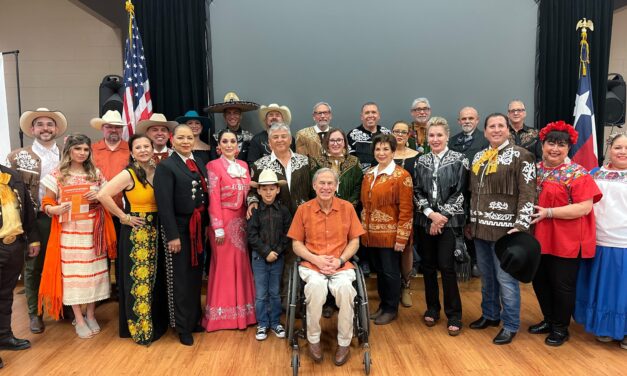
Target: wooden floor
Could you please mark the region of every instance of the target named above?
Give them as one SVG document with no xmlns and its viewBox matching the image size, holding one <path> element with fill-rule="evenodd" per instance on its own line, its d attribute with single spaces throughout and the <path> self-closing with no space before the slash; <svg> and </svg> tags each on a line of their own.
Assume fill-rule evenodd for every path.
<svg viewBox="0 0 627 376">
<path fill-rule="evenodd" d="M 575 323 L 571 327 L 571 340 L 562 346 L 555 348 L 544 345 L 544 336 L 532 336 L 525 331 L 528 326 L 540 320 L 538 305 L 530 285 L 522 285 L 522 328 L 512 344 L 504 346 L 493 345 L 491 341 L 499 329 L 473 330 L 467 328 L 467 324 L 480 316 L 480 283 L 478 279 L 461 285 L 464 313 L 464 331 L 456 338 L 447 335 L 445 320 L 440 320 L 437 326 L 428 329 L 421 321 L 421 315 L 425 308 L 422 279 L 416 278 L 412 285 L 414 304 L 412 308 L 400 308 L 399 319 L 387 326 L 372 326 L 370 338 L 372 365 L 371 375 L 623 375 L 627 373 L 627 351 L 620 348 L 617 342 L 601 343 Z M 77 338 L 70 323 L 46 320 L 46 332 L 36 336 L 29 332 L 24 295 L 16 294 L 13 315 L 13 329 L 17 337 L 31 339 L 32 349 L 16 352 L 4 351 L 0 353 L 5 365 L 0 374 L 11 375 L 211 375 L 291 375 L 290 359 L 291 351 L 284 340 L 280 340 L 271 335 L 265 342 L 257 342 L 254 337 L 255 331 L 253 327 L 245 331 L 236 330 L 194 334 L 195 342 L 193 347 L 182 346 L 172 331 L 149 347 L 138 346 L 129 339 L 120 339 L 117 335 L 117 303 L 107 303 L 98 307 L 97 315 L 103 331 L 92 339 L 84 340 Z M 335 347 L 335 318 L 323 320 L 323 347 L 325 359 L 322 364 L 314 364 L 306 355 L 305 340 L 302 341 L 300 375 L 363 375 L 362 352 L 355 339 L 352 344 L 350 361 L 342 367 L 335 367 L 331 361 Z M 377 307 L 376 279 L 368 279 L 371 308 Z"/>
</svg>

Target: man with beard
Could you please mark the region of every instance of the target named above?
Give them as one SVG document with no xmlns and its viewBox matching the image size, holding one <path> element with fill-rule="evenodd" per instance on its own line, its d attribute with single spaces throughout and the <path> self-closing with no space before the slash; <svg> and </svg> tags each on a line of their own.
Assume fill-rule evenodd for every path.
<svg viewBox="0 0 627 376">
<path fill-rule="evenodd" d="M 128 163 L 130 153 L 128 143 L 122 139 L 123 127 L 127 125 L 122 119 L 120 113 L 114 110 L 109 110 L 100 118 L 93 118 L 90 122 L 91 128 L 103 131 L 103 139 L 93 144 L 92 147 L 93 154 L 92 159 L 94 164 L 103 174 L 107 181 L 109 181 L 125 168 Z M 117 196 L 115 201 L 121 208 L 121 196 Z"/>
<path fill-rule="evenodd" d="M 514 143 L 515 145 L 523 147 L 535 156 L 537 162 L 542 159 L 542 151 L 541 144 L 538 139 L 538 130 L 525 124 L 526 114 L 525 104 L 520 100 L 515 99 L 508 104 L 508 111 L 507 115 L 510 123 L 509 129 L 510 133 L 510 142 Z"/>
<path fill-rule="evenodd" d="M 316 125 L 305 128 L 297 132 L 296 137 L 296 152 L 300 154 L 315 158 L 320 157 L 322 153 L 322 141 L 329 129 L 332 116 L 331 106 L 325 102 L 318 102 L 313 109 L 313 119 Z"/>
<path fill-rule="evenodd" d="M 264 124 L 264 130 L 256 134 L 251 141 L 247 159 L 249 166 L 251 166 L 256 161 L 265 156 L 270 155 L 272 151 L 269 144 L 268 137 L 268 129 L 275 123 L 281 123 L 288 127 L 291 125 L 291 113 L 288 107 L 273 103 L 267 106 L 261 106 L 259 112 L 260 121 Z"/>
<path fill-rule="evenodd" d="M 211 105 L 204 109 L 206 112 L 215 113 L 222 113 L 227 127 L 236 134 L 239 153 L 236 158 L 247 162 L 248 152 L 253 134 L 241 127 L 242 113 L 259 109 L 259 104 L 247 101 L 241 101 L 235 92 L 228 92 L 224 98 L 224 102 Z M 212 149 L 217 151 L 217 140 L 219 132 L 215 132 L 213 136 L 210 140 Z"/>
<path fill-rule="evenodd" d="M 390 130 L 382 126 L 378 125 L 380 118 L 380 114 L 378 106 L 375 102 L 367 102 L 362 107 L 360 116 L 362 124 L 351 131 L 347 136 L 348 141 L 349 153 L 358 157 L 363 171 L 365 172 L 372 164 L 375 161 L 372 149 L 372 140 L 376 135 L 381 133 L 386 134 L 391 134 Z"/>
<path fill-rule="evenodd" d="M 431 109 L 429 101 L 427 98 L 422 97 L 413 100 L 410 112 L 413 119 L 410 129 L 409 140 L 408 138 L 409 147 L 417 151 L 421 154 L 427 154 L 430 150 L 427 138 L 427 124 L 431 116 Z"/>
<path fill-rule="evenodd" d="M 451 137 L 449 144 L 450 149 L 458 152 L 462 152 L 471 163 L 476 153 L 484 149 L 488 146 L 488 142 L 483 134 L 477 127 L 480 119 L 477 110 L 472 107 L 464 107 L 459 112 L 458 123 L 462 129 L 462 132 L 460 132 Z"/>
<path fill-rule="evenodd" d="M 458 122 L 463 131 L 455 135 L 450 138 L 449 145 L 450 149 L 464 154 L 471 164 L 476 153 L 488 147 L 489 144 L 484 135 L 477 127 L 479 122 L 479 116 L 477 110 L 472 107 L 464 107 L 459 111 Z M 465 243 L 472 260 L 472 267 L 471 272 L 473 277 L 479 277 L 480 273 L 477 262 L 473 239 L 469 238 L 465 238 Z M 467 196 L 465 197 L 470 197 L 470 192 L 467 192 Z"/>
<path fill-rule="evenodd" d="M 41 315 L 38 315 L 37 305 L 39 288 L 51 222 L 51 218 L 41 211 L 41 199 L 45 194 L 46 188 L 40 184 L 40 180 L 58 166 L 60 157 L 59 149 L 56 143 L 56 138 L 62 135 L 67 129 L 67 122 L 65 117 L 61 112 L 51 111 L 45 108 L 39 108 L 34 111 L 27 111 L 20 117 L 20 126 L 24 134 L 34 138 L 32 146 L 15 150 L 8 155 L 8 165 L 19 174 L 21 179 L 26 185 L 36 206 L 37 212 L 35 224 L 29 237 L 41 239 L 41 249 L 36 253 L 33 248 L 29 248 L 25 262 L 24 277 L 24 284 L 28 311 L 30 318 L 30 329 L 32 333 L 37 334 L 41 333 L 46 329 Z"/>
</svg>

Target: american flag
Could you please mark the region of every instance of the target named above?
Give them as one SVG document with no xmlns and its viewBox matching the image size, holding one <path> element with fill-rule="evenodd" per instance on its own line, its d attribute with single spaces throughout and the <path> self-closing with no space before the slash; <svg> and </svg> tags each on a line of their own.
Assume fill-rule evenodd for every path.
<svg viewBox="0 0 627 376">
<path fill-rule="evenodd" d="M 130 14 L 131 32 L 126 40 L 125 49 L 124 74 L 124 81 L 125 91 L 123 103 L 123 118 L 127 124 L 127 128 L 124 129 L 123 137 L 126 139 L 135 132 L 135 127 L 140 120 L 147 119 L 152 115 L 152 105 L 144 51 L 140 35 L 133 14 Z"/>
<path fill-rule="evenodd" d="M 576 97 L 574 112 L 575 119 L 573 124 L 579 135 L 577 143 L 571 148 L 570 155 L 572 160 L 588 170 L 598 167 L 596 128 L 590 78 L 588 47 L 587 42 L 581 44 L 581 50 L 578 91 Z"/>
</svg>

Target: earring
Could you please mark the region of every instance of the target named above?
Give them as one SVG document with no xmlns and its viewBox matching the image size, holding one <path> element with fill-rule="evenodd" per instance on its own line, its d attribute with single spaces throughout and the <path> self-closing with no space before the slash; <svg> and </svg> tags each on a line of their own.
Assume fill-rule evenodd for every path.
<svg viewBox="0 0 627 376">
<path fill-rule="evenodd" d="M 151 158 L 148 163 L 151 168 L 155 168 L 156 166 L 156 165 L 155 161 Z"/>
<path fill-rule="evenodd" d="M 221 148 L 219 147 L 217 147 L 216 152 L 219 156 L 220 155 L 222 154 Z"/>
</svg>

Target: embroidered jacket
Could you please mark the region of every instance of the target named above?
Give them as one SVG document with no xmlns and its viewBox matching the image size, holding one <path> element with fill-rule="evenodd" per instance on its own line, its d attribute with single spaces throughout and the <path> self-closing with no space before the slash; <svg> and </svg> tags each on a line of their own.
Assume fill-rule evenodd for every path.
<svg viewBox="0 0 627 376">
<path fill-rule="evenodd" d="M 315 126 L 311 126 L 303 129 L 297 132 L 296 137 L 296 152 L 303 155 L 314 158 L 320 157 L 322 153 L 322 147 L 320 137 L 316 131 Z"/>
<path fill-rule="evenodd" d="M 214 229 L 224 228 L 223 212 L 227 210 L 238 211 L 242 206 L 246 206 L 246 200 L 250 185 L 250 178 L 246 163 L 240 160 L 234 161 L 246 171 L 245 176 L 235 177 L 230 176 L 227 170 L 229 166 L 229 162 L 224 158 L 220 158 L 210 162 L 206 165 L 207 173 L 209 196 L 209 210 L 211 227 Z"/>
<path fill-rule="evenodd" d="M 489 241 L 496 241 L 511 229 L 516 228 L 521 231 L 529 231 L 532 213 L 536 195 L 536 178 L 535 159 L 533 155 L 523 148 L 506 141 L 506 144 L 502 145 L 498 153 L 497 171 L 487 175 L 485 173 L 487 162 L 482 163 L 477 174 L 471 172 L 470 185 L 471 189 L 470 220 L 473 237 Z M 484 149 L 476 154 L 472 164 L 479 160 L 488 149 Z"/>
<path fill-rule="evenodd" d="M 364 172 L 374 164 L 377 164 L 372 151 L 372 139 L 379 134 L 391 134 L 391 131 L 385 127 L 378 125 L 375 132 L 371 132 L 362 125 L 360 125 L 348 133 L 347 137 L 348 143 L 347 147 L 350 154 L 355 155 L 360 161 L 362 170 Z"/>
<path fill-rule="evenodd" d="M 17 149 L 8 154 L 7 159 L 10 164 L 10 167 L 19 173 L 23 182 L 30 192 L 32 198 L 37 206 L 39 202 L 39 193 L 40 181 L 43 177 L 41 175 L 41 158 L 32 150 L 32 146 L 21 148 L 22 149 Z"/>
<path fill-rule="evenodd" d="M 309 200 L 312 192 L 311 178 L 308 157 L 293 152 L 290 159 L 291 169 L 290 186 L 282 186 L 278 198 L 282 204 L 286 205 L 290 210 L 290 214 L 294 214 L 299 205 Z M 269 169 L 275 172 L 279 180 L 288 180 L 285 169 L 278 159 L 275 159 L 272 153 L 255 161 L 251 166 L 251 180 L 258 181 L 259 176 L 264 169 Z M 248 199 L 248 203 L 260 201 L 258 196 L 256 190 L 251 190 Z"/>
<path fill-rule="evenodd" d="M 431 152 L 418 158 L 414 174 L 415 181 L 414 192 L 414 203 L 417 225 L 427 227 L 431 225 L 431 220 L 424 214 L 424 210 L 428 208 L 445 216 L 449 219 L 445 227 L 463 227 L 466 222 L 465 209 L 465 193 L 467 188 L 469 168 L 469 163 L 463 154 L 449 149 L 443 156 L 436 170 L 434 156 Z"/>
<path fill-rule="evenodd" d="M 392 248 L 396 242 L 405 245 L 408 241 L 412 230 L 413 216 L 412 192 L 413 188 L 412 179 L 408 172 L 394 163 L 394 169 L 391 175 L 380 173 L 375 180 L 374 171 L 375 167 L 370 168 L 364 176 L 361 191 L 361 199 L 363 207 L 361 218 L 362 224 L 367 233 L 362 236 L 362 242 L 365 247 Z"/>
</svg>

